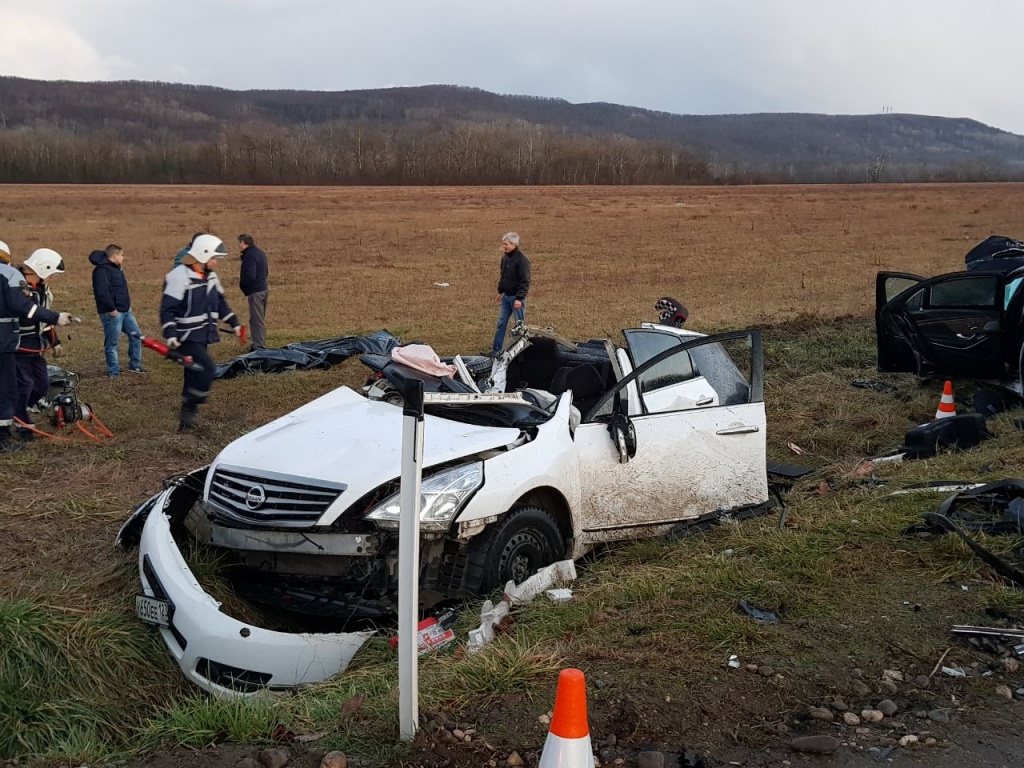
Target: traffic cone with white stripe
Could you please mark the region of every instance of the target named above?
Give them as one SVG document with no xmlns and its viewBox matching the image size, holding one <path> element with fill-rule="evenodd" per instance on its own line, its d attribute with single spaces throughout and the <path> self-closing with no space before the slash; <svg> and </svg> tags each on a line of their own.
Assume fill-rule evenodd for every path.
<svg viewBox="0 0 1024 768">
<path fill-rule="evenodd" d="M 580 669 L 568 668 L 560 672 L 551 726 L 537 768 L 594 768 L 595 764 L 589 732 L 586 697 L 586 683 L 584 674 Z"/>
<path fill-rule="evenodd" d="M 950 380 L 945 380 L 944 389 L 935 415 L 934 420 L 951 417 L 956 415 L 956 411 L 953 394 L 952 383 Z"/>
</svg>

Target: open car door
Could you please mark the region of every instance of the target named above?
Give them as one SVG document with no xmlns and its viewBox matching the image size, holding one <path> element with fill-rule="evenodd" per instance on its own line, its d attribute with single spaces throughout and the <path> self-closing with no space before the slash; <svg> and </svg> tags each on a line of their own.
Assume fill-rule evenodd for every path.
<svg viewBox="0 0 1024 768">
<path fill-rule="evenodd" d="M 580 525 L 585 541 L 594 542 L 656 534 L 673 524 L 728 510 L 759 506 L 767 501 L 765 414 L 763 399 L 763 356 L 760 333 L 754 329 L 667 343 L 605 393 L 583 417 L 575 432 L 582 496 Z M 639 403 L 633 413 L 628 412 L 629 388 L 638 393 Z M 619 450 L 617 424 L 628 436 Z M 684 391 L 686 382 L 700 391 Z"/>
<path fill-rule="evenodd" d="M 920 375 L 960 376 L 972 378 L 999 378 L 1005 374 L 1003 324 L 1006 279 L 1004 275 L 987 272 L 959 272 L 926 279 L 903 273 L 882 272 L 876 276 L 876 327 L 879 371 L 910 372 Z"/>
</svg>

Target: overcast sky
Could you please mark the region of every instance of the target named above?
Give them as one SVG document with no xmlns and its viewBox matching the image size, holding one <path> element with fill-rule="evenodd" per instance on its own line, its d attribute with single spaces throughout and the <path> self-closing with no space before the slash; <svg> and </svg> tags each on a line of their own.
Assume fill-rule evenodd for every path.
<svg viewBox="0 0 1024 768">
<path fill-rule="evenodd" d="M 98 80 L 131 79 L 195 83 L 237 89 L 264 88 L 343 90 L 442 83 L 478 87 L 492 92 L 564 98 L 573 103 L 603 101 L 685 114 L 780 112 L 863 114 L 891 111 L 968 118 L 1024 135 L 1024 102 L 1019 81 L 1024 4 L 1021 0 L 761 0 L 414 0 L 0 0 L 0 74 L 42 79 Z"/>
</svg>

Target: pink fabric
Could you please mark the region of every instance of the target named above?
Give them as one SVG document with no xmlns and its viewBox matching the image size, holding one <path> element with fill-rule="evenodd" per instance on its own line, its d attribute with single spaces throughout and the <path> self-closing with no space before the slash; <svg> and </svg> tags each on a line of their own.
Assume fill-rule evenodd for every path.
<svg viewBox="0 0 1024 768">
<path fill-rule="evenodd" d="M 392 359 L 415 369 L 438 377 L 447 376 L 454 376 L 457 370 L 455 366 L 443 364 L 430 345 L 414 344 L 396 347 L 391 352 Z"/>
</svg>

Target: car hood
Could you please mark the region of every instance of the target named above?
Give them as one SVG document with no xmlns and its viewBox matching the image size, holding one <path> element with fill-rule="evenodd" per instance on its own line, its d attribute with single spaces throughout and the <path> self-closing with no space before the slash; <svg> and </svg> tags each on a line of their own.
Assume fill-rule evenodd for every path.
<svg viewBox="0 0 1024 768">
<path fill-rule="evenodd" d="M 341 387 L 231 443 L 215 459 L 213 470 L 222 464 L 245 470 L 254 475 L 268 474 L 344 484 L 347 488 L 318 521 L 316 525 L 329 525 L 341 515 L 347 507 L 378 486 L 401 476 L 404 419 L 401 407 L 365 398 L 347 387 Z M 441 464 L 507 445 L 518 438 L 519 429 L 470 425 L 428 415 L 424 419 L 424 467 Z"/>
</svg>

